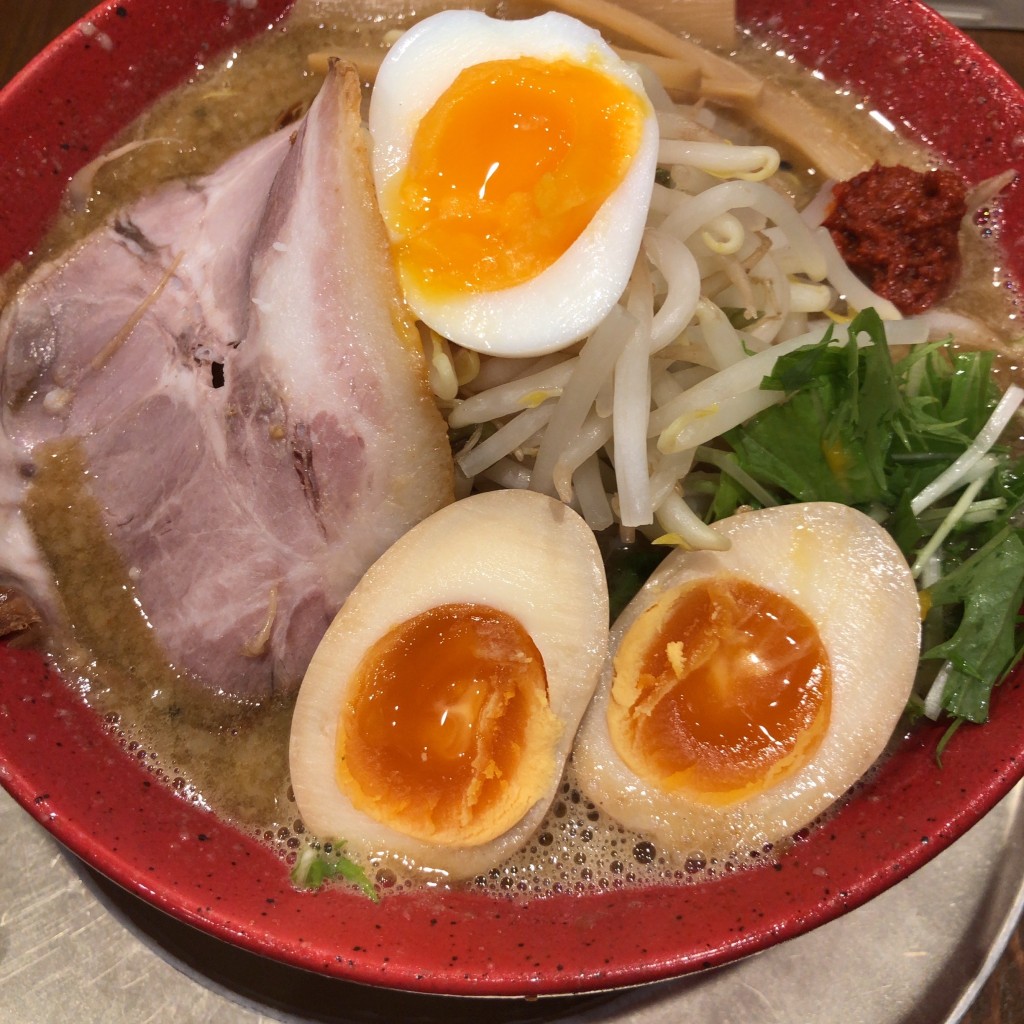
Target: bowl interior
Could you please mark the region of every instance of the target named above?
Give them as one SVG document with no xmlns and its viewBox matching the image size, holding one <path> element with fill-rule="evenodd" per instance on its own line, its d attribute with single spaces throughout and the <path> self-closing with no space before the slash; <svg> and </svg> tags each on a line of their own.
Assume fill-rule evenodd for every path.
<svg viewBox="0 0 1024 1024">
<path fill-rule="evenodd" d="M 421 891 L 394 895 L 377 906 L 341 888 L 306 894 L 291 887 L 286 866 L 271 850 L 174 794 L 124 748 L 37 654 L 0 648 L 0 782 L 61 841 L 96 869 L 161 909 L 216 936 L 296 966 L 364 982 L 426 992 L 507 995 L 575 992 L 646 982 L 722 964 L 814 927 L 858 905 L 922 864 L 971 826 L 1013 786 L 1024 763 L 1024 691 L 1019 673 L 996 692 L 989 726 L 962 729 L 937 768 L 934 751 L 944 726 L 919 726 L 829 820 L 771 866 L 727 875 L 701 885 L 603 890 L 531 900 L 462 891 Z M 125 0 L 96 10 L 88 34 L 75 27 L 28 67 L 0 96 L 0 192 L 0 268 L 28 256 L 56 209 L 68 178 L 156 96 L 183 79 L 204 56 L 251 35 L 285 13 L 287 0 L 261 0 L 257 6 L 201 0 Z M 818 0 L 739 0 L 740 19 L 810 66 L 870 97 L 873 107 L 931 145 L 972 182 L 1020 164 L 1024 145 L 1024 100 L 1013 82 L 958 32 L 913 0 L 866 0 L 854 6 Z M 1024 192 L 1014 186 L 1005 199 L 1002 238 L 1013 277 L 1024 280 Z"/>
</svg>

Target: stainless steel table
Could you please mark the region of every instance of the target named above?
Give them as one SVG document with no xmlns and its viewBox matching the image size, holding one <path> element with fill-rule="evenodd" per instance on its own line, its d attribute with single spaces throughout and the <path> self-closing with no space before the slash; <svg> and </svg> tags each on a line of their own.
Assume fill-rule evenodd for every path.
<svg viewBox="0 0 1024 1024">
<path fill-rule="evenodd" d="M 553 1020 L 593 1024 L 676 1024 L 684 1020 L 733 1024 L 939 1024 L 961 1020 L 1012 933 L 1024 898 L 1024 789 L 1021 785 L 969 833 L 923 869 L 862 908 L 815 931 L 729 967 L 672 982 L 617 993 L 541 1000 L 449 999 L 385 992 L 303 973 L 230 947 L 170 918 L 84 868 L 0 790 L 0 1023 L 5 1024 L 73 1020 L 78 1024 L 135 1024 L 172 1019 L 178 1024 L 260 1024 L 267 1021 L 312 1021 L 377 1024 L 483 1021 L 506 1024 Z"/>
</svg>

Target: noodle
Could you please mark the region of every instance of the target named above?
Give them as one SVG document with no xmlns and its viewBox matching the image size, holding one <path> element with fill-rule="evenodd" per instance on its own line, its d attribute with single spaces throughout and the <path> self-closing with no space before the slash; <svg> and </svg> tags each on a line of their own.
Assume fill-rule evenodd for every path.
<svg viewBox="0 0 1024 1024">
<path fill-rule="evenodd" d="M 775 173 L 779 166 L 779 155 L 776 149 L 762 146 L 752 146 L 740 147 L 727 144 L 662 139 L 659 149 L 659 162 L 663 164 L 683 164 L 693 166 L 713 174 L 726 174 L 745 180 L 760 181 Z"/>
<path fill-rule="evenodd" d="M 691 251 L 680 240 L 649 229 L 644 238 L 645 251 L 653 266 L 662 274 L 667 286 L 667 292 L 658 311 L 653 318 L 650 335 L 650 351 L 655 354 L 677 336 L 696 311 L 700 298 L 701 283 L 699 269 Z"/>
<path fill-rule="evenodd" d="M 714 369 L 721 370 L 741 360 L 744 356 L 743 343 L 737 332 L 719 306 L 703 298 L 698 305 L 696 312 L 697 319 L 705 345 L 710 355 L 710 364 Z"/>
<path fill-rule="evenodd" d="M 573 499 L 575 474 L 584 463 L 593 463 L 599 467 L 594 456 L 611 440 L 612 426 L 609 418 L 595 413 L 588 416 L 578 433 L 560 453 L 555 464 L 552 474 L 555 490 L 561 500 L 568 502 Z M 607 500 L 603 504 L 610 509 L 610 504 Z"/>
<path fill-rule="evenodd" d="M 756 389 L 745 391 L 717 402 L 684 411 L 660 433 L 658 445 L 660 451 L 667 453 L 691 450 L 710 441 L 755 415 L 784 400 L 783 392 Z"/>
<path fill-rule="evenodd" d="M 582 463 L 574 474 L 574 485 L 576 498 L 582 515 L 593 530 L 602 531 L 612 526 L 615 520 L 611 505 L 608 499 L 601 473 L 601 466 L 597 456 L 593 455 Z"/>
<path fill-rule="evenodd" d="M 677 492 L 671 492 L 657 509 L 658 521 L 666 532 L 674 543 L 683 545 L 691 549 L 722 550 L 728 548 L 728 540 L 701 520 L 682 497 Z"/>
<path fill-rule="evenodd" d="M 627 527 L 637 527 L 650 523 L 653 515 L 647 453 L 647 422 L 651 390 L 649 357 L 650 349 L 650 311 L 643 308 L 642 288 L 647 282 L 645 273 L 641 271 L 635 275 L 634 285 L 628 303 L 637 316 L 637 328 L 632 332 L 615 367 L 613 401 L 613 454 L 618 492 L 620 522 Z"/>
<path fill-rule="evenodd" d="M 559 453 L 571 443 L 580 430 L 602 383 L 616 363 L 634 323 L 631 317 L 620 307 L 615 307 L 612 313 L 597 329 L 581 350 L 578 360 L 578 370 L 564 390 L 555 408 L 550 424 L 539 449 L 530 488 L 551 494 L 555 493 L 554 469 Z"/>
<path fill-rule="evenodd" d="M 559 394 L 573 375 L 579 359 L 570 358 L 554 366 L 508 382 L 478 393 L 458 403 L 449 416 L 449 425 L 453 428 L 491 421 L 521 411 L 528 403 L 528 397 L 546 393 L 551 397 Z"/>
<path fill-rule="evenodd" d="M 795 208 L 785 198 L 763 183 L 743 181 L 729 181 L 713 187 L 699 195 L 681 200 L 662 224 L 662 229 L 684 240 L 696 233 L 698 229 L 714 218 L 741 207 L 750 207 L 776 223 L 784 232 L 802 271 L 813 280 L 820 281 L 827 275 L 826 261 L 820 241 L 800 217 Z"/>
<path fill-rule="evenodd" d="M 465 474 L 471 477 L 484 470 L 499 459 L 512 453 L 524 445 L 550 420 L 553 410 L 552 405 L 542 405 L 525 411 L 509 421 L 489 437 L 468 451 L 456 456 L 456 462 Z"/>
</svg>

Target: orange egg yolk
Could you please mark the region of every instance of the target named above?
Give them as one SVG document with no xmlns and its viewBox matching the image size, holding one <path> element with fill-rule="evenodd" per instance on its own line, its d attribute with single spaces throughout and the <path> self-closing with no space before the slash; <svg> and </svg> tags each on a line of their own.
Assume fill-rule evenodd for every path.
<svg viewBox="0 0 1024 1024">
<path fill-rule="evenodd" d="M 614 661 L 615 670 L 608 721 L 615 748 L 635 772 L 664 791 L 686 791 L 710 804 L 726 804 L 773 785 L 799 769 L 814 754 L 824 737 L 830 717 L 832 686 L 831 662 L 814 623 L 790 599 L 741 578 L 711 577 L 670 590 L 645 612 L 625 634 Z"/>
<path fill-rule="evenodd" d="M 420 122 L 397 194 L 382 203 L 393 230 L 400 239 L 395 251 L 401 273 L 426 293 L 441 297 L 508 288 L 531 279 L 555 262 L 575 241 L 625 176 L 639 143 L 649 108 L 646 99 L 596 68 L 561 60 L 550 62 L 525 57 L 481 63 L 463 70 Z"/>
<path fill-rule="evenodd" d="M 357 668 L 338 727 L 337 778 L 358 808 L 402 832 L 428 841 L 460 845 L 486 841 L 509 829 L 540 796 L 550 777 L 551 747 L 561 728 L 548 705 L 547 680 L 541 654 L 520 622 L 500 610 L 473 604 L 449 604 L 434 608 L 394 626 L 365 655 Z"/>
</svg>

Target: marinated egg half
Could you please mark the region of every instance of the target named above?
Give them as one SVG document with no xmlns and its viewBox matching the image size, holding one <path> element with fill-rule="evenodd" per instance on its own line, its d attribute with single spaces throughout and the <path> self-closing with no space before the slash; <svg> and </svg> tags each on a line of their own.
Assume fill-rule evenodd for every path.
<svg viewBox="0 0 1024 1024">
<path fill-rule="evenodd" d="M 362 859 L 395 858 L 410 871 L 464 878 L 488 869 L 521 844 L 542 820 L 560 779 L 578 724 L 591 698 L 607 652 L 608 597 L 599 552 L 592 532 L 575 512 L 551 498 L 527 491 L 496 491 L 475 495 L 445 507 L 407 533 L 371 567 L 340 610 L 315 654 L 300 688 L 290 732 L 291 784 L 305 827 L 324 840 L 342 840 Z"/>
<path fill-rule="evenodd" d="M 656 118 L 636 71 L 620 59 L 595 30 L 558 12 L 520 21 L 495 20 L 479 12 L 460 10 L 437 13 L 408 30 L 389 51 L 376 78 L 368 116 L 376 190 L 408 305 L 425 324 L 466 348 L 502 355 L 535 355 L 553 351 L 585 336 L 605 317 L 625 289 L 638 252 L 654 182 L 658 142 Z"/>
<path fill-rule="evenodd" d="M 714 525 L 731 543 L 727 551 L 675 551 L 663 562 L 616 622 L 611 637 L 613 654 L 577 738 L 574 761 L 580 785 L 597 806 L 628 827 L 650 835 L 669 860 L 725 858 L 760 850 L 798 831 L 840 797 L 866 772 L 886 746 L 909 697 L 919 657 L 920 615 L 917 592 L 906 561 L 887 533 L 867 516 L 842 504 L 808 503 L 741 513 Z"/>
</svg>

